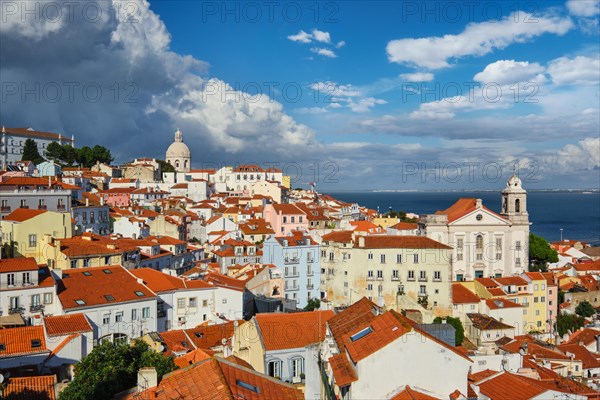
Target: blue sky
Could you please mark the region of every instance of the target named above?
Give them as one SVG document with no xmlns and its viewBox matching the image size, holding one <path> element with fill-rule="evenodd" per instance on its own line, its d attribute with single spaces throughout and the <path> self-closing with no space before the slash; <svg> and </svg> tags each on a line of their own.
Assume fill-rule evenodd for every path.
<svg viewBox="0 0 600 400">
<path fill-rule="evenodd" d="M 139 155 L 161 157 L 177 126 L 181 128 L 198 168 L 224 163 L 271 162 L 303 172 L 295 179 L 298 187 L 317 179 L 319 186 L 330 190 L 375 189 L 449 189 L 501 187 L 515 164 L 531 179 L 525 185 L 534 188 L 600 187 L 599 90 L 599 1 L 591 0 L 528 2 L 277 2 L 136 1 L 131 8 L 134 21 L 125 18 L 123 9 L 118 17 L 91 21 L 79 15 L 52 23 L 23 19 L 17 11 L 3 9 L 2 84 L 63 83 L 72 78 L 81 83 L 97 82 L 107 93 L 116 82 L 121 92 L 127 83 L 135 85 L 134 104 L 112 98 L 93 103 L 86 101 L 32 102 L 15 95 L 2 99 L 1 124 L 76 133 L 80 144 L 108 144 L 120 162 Z M 25 53 L 18 44 L 30 40 L 35 51 Z M 490 170 L 502 169 L 502 179 L 490 179 Z M 447 176 L 459 164 L 463 178 Z M 105 15 L 111 15 L 106 1 L 97 3 Z M 468 167 L 477 170 L 472 179 L 468 177 Z M 323 179 L 330 172 L 336 179 Z M 314 176 L 315 165 L 321 174 Z"/>
</svg>

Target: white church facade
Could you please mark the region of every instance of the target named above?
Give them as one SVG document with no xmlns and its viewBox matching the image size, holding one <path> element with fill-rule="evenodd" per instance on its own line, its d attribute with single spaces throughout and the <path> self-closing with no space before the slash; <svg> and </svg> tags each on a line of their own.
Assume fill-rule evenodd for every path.
<svg viewBox="0 0 600 400">
<path fill-rule="evenodd" d="M 506 187 L 502 192 L 502 203 L 501 212 L 497 213 L 484 206 L 481 199 L 471 198 L 461 198 L 449 208 L 423 217 L 420 223 L 420 232 L 432 239 L 453 247 L 451 259 L 452 271 L 452 280 L 459 281 L 485 277 L 512 276 L 527 271 L 528 264 L 529 230 L 530 225 L 527 209 L 527 196 L 520 179 L 514 175 L 508 181 Z"/>
<path fill-rule="evenodd" d="M 183 141 L 183 134 L 179 129 L 175 132 L 174 141 L 168 148 L 166 152 L 166 162 L 170 164 L 174 167 L 176 172 L 189 172 L 191 168 L 191 153 L 187 145 Z"/>
</svg>

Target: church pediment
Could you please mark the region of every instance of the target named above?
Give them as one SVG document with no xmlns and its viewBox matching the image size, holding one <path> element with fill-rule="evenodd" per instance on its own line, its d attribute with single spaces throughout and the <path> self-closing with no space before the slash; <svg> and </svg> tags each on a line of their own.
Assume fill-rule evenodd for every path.
<svg viewBox="0 0 600 400">
<path fill-rule="evenodd" d="M 475 209 L 450 223 L 448 225 L 455 226 L 487 226 L 491 225 L 502 226 L 506 226 L 510 225 L 510 221 L 484 207 Z"/>
</svg>

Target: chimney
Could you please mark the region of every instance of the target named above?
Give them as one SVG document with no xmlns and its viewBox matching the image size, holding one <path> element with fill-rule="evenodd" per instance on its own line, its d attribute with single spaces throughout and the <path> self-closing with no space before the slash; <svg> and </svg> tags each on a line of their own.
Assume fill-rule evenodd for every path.
<svg viewBox="0 0 600 400">
<path fill-rule="evenodd" d="M 100 203 L 103 207 L 104 205 L 104 196 L 100 196 Z"/>
<path fill-rule="evenodd" d="M 89 198 L 86 197 L 85 203 L 87 208 L 88 206 L 89 208 Z"/>
<path fill-rule="evenodd" d="M 481 209 L 482 207 L 482 199 L 476 199 L 475 206 L 476 209 Z"/>
<path fill-rule="evenodd" d="M 156 369 L 153 367 L 144 367 L 139 370 L 138 373 L 137 383 L 138 391 L 141 392 L 150 388 L 156 387 L 158 383 L 158 379 Z"/>
<path fill-rule="evenodd" d="M 359 247 L 365 247 L 365 240 L 364 236 L 359 236 L 358 241 Z"/>
</svg>

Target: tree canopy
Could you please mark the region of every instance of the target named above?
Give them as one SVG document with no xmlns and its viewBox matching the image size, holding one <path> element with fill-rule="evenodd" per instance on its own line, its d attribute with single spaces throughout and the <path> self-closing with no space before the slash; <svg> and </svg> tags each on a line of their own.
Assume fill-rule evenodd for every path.
<svg viewBox="0 0 600 400">
<path fill-rule="evenodd" d="M 313 298 L 308 301 L 306 306 L 304 308 L 305 311 L 312 311 L 316 310 L 320 308 L 320 300 L 315 298 Z"/>
<path fill-rule="evenodd" d="M 590 317 L 596 314 L 596 311 L 592 305 L 587 301 L 581 301 L 577 306 L 575 310 L 575 313 L 585 318 Z"/>
<path fill-rule="evenodd" d="M 74 148 L 69 144 L 61 145 L 57 142 L 52 142 L 47 147 L 45 154 L 48 158 L 62 165 L 71 166 L 75 164 L 88 168 L 99 162 L 108 164 L 112 162 L 113 158 L 109 149 L 99 145 L 95 145 L 94 147 L 84 146 L 80 148 Z"/>
<path fill-rule="evenodd" d="M 585 320 L 582 316 L 574 314 L 561 313 L 557 316 L 556 325 L 556 329 L 561 337 L 569 331 L 573 332 L 577 330 L 585 324 Z"/>
<path fill-rule="evenodd" d="M 59 400 L 75 400 L 84 399 L 93 400 L 108 399 L 113 398 L 115 394 L 135 386 L 137 382 L 137 371 L 143 367 L 155 367 L 159 380 L 163 375 L 176 369 L 173 358 L 164 356 L 151 349 L 144 341 L 136 340 L 133 345 L 125 344 L 117 344 L 106 341 L 101 343 L 94 348 L 91 353 L 75 365 L 75 379 L 59 394 Z"/>
<path fill-rule="evenodd" d="M 549 243 L 543 238 L 532 233 L 529 234 L 529 253 L 530 265 L 529 267 L 530 271 L 539 271 L 546 272 L 548 263 L 558 262 L 558 255 L 557 251 L 551 248 Z"/>
<path fill-rule="evenodd" d="M 155 161 L 159 164 L 161 171 L 162 172 L 175 172 L 175 170 L 174 166 L 163 160 L 158 159 Z"/>
<path fill-rule="evenodd" d="M 38 148 L 36 143 L 33 139 L 27 138 L 24 144 L 23 154 L 22 157 L 22 161 L 30 161 L 37 165 L 45 161 L 45 160 L 39 153 Z"/>
</svg>

